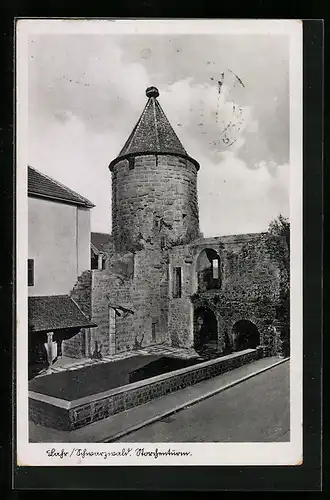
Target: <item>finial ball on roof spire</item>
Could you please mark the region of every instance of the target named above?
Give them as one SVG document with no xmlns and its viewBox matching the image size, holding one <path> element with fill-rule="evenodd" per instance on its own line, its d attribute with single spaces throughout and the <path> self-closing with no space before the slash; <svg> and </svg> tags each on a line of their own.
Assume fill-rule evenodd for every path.
<svg viewBox="0 0 330 500">
<path fill-rule="evenodd" d="M 159 96 L 159 92 L 157 88 L 153 86 L 146 88 L 146 96 L 149 98 L 153 97 L 156 98 Z"/>
</svg>

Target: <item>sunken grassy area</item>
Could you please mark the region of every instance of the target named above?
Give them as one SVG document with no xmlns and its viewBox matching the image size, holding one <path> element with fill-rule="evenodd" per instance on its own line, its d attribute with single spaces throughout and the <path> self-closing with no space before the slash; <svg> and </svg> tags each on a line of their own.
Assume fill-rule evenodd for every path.
<svg viewBox="0 0 330 500">
<path fill-rule="evenodd" d="M 107 363 L 94 364 L 75 370 L 70 370 L 43 376 L 29 381 L 29 390 L 35 392 L 70 401 L 107 391 L 124 385 L 182 368 L 196 364 L 197 360 L 184 360 L 151 355 L 140 356 L 140 355 Z"/>
</svg>

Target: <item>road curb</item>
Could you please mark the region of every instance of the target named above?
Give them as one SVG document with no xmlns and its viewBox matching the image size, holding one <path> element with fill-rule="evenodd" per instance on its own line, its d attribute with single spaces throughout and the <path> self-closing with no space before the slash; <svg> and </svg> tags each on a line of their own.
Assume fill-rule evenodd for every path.
<svg viewBox="0 0 330 500">
<path fill-rule="evenodd" d="M 211 397 L 217 394 L 243 382 L 257 375 L 275 367 L 281 364 L 290 360 L 290 358 L 284 358 L 266 367 L 260 369 L 245 376 L 231 382 L 223 386 L 212 391 L 206 393 L 187 402 L 165 411 L 151 418 L 137 424 L 106 438 L 95 442 L 109 443 L 117 440 L 122 437 L 132 433 L 142 428 L 152 424 L 158 421 L 163 419 L 164 417 L 172 415 L 182 410 Z"/>
</svg>

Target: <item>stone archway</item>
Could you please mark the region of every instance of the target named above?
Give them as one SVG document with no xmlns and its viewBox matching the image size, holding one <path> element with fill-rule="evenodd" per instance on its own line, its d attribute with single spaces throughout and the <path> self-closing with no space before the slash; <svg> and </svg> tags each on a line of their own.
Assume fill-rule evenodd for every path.
<svg viewBox="0 0 330 500">
<path fill-rule="evenodd" d="M 212 290 L 221 288 L 221 263 L 219 254 L 215 250 L 211 248 L 204 248 L 199 254 L 196 261 L 196 275 L 197 287 L 198 291 L 203 292 L 208 290 Z"/>
<path fill-rule="evenodd" d="M 232 332 L 233 334 L 233 341 L 235 350 L 238 351 L 251 348 L 253 349 L 260 345 L 260 334 L 258 329 L 255 324 L 248 320 L 239 320 L 234 324 Z"/>
<path fill-rule="evenodd" d="M 194 346 L 197 350 L 207 346 L 213 345 L 215 349 L 218 343 L 218 324 L 216 316 L 214 312 L 210 308 L 202 306 L 195 309 L 194 314 Z"/>
</svg>

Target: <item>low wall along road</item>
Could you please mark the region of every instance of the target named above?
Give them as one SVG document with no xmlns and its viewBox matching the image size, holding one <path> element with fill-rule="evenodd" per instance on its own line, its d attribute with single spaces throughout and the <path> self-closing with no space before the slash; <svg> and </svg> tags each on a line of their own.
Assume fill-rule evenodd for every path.
<svg viewBox="0 0 330 500">
<path fill-rule="evenodd" d="M 29 390 L 29 417 L 34 422 L 46 426 L 64 430 L 72 430 L 140 405 L 157 398 L 219 375 L 248 363 L 255 361 L 262 356 L 262 349 L 249 349 L 184 368 L 119 387 L 78 399 L 70 401 L 35 392 Z"/>
</svg>

